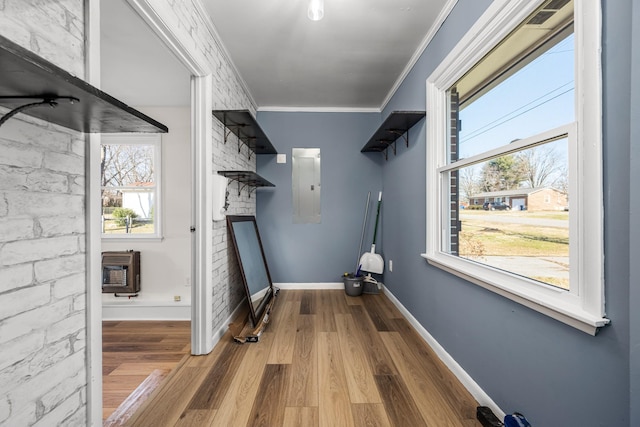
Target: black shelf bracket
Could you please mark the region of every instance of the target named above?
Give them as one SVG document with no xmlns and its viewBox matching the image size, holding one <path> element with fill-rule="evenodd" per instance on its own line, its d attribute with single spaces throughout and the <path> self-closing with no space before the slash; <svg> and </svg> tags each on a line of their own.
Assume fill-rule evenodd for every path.
<svg viewBox="0 0 640 427">
<path fill-rule="evenodd" d="M 242 142 L 248 147 L 248 158 L 251 159 L 252 153 L 261 154 L 277 154 L 277 152 L 267 137 L 248 110 L 214 110 L 213 114 L 222 124 L 224 128 L 224 143 L 226 144 L 230 135 L 233 134 L 238 138 L 238 153 L 242 152 Z"/>
<path fill-rule="evenodd" d="M 251 193 L 260 187 L 275 187 L 275 185 L 260 176 L 254 172 L 250 171 L 220 171 L 217 173 L 233 181 L 237 181 L 238 191 L 238 196 L 240 196 L 243 189 L 247 188 L 249 197 L 251 197 Z"/>
<path fill-rule="evenodd" d="M 390 146 L 394 155 L 397 155 L 396 140 L 403 138 L 407 147 L 409 147 L 409 129 L 427 115 L 424 111 L 393 111 L 374 133 L 369 140 L 361 150 L 361 152 L 381 152 L 388 161 L 388 151 Z"/>
<path fill-rule="evenodd" d="M 76 97 L 60 96 L 0 96 L 0 100 L 8 99 L 23 100 L 31 100 L 40 99 L 40 101 L 27 103 L 12 109 L 0 118 L 0 127 L 10 118 L 19 113 L 32 108 L 43 106 L 48 106 L 51 108 L 55 108 L 59 105 L 58 101 L 65 100 L 72 104 L 80 101 Z"/>
</svg>

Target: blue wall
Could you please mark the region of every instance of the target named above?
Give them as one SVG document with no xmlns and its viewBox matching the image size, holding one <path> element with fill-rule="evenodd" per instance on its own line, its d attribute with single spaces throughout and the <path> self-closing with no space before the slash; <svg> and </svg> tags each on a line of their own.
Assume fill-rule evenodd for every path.
<svg viewBox="0 0 640 427">
<path fill-rule="evenodd" d="M 341 155 L 330 166 L 345 179 L 344 170 L 356 163 L 365 165 L 366 176 L 355 188 L 369 184 L 368 189 L 375 191 L 381 183 L 384 192 L 382 226 L 385 260 L 393 259 L 394 272 L 385 272 L 384 284 L 493 400 L 506 412 L 521 411 L 537 426 L 640 426 L 640 276 L 639 193 L 640 155 L 637 140 L 640 135 L 640 88 L 634 78 L 640 70 L 640 56 L 637 52 L 640 33 L 631 26 L 640 23 L 640 13 L 631 0 L 603 1 L 604 180 L 606 309 L 612 324 L 593 337 L 431 266 L 419 254 L 425 250 L 425 120 L 411 129 L 410 147 L 398 143 L 398 154 L 381 163 L 358 152 L 380 119 L 357 120 L 357 115 L 302 115 L 290 113 L 260 113 L 258 119 L 281 152 L 287 152 L 300 141 L 322 148 L 324 154 L 337 149 Z M 284 184 L 272 195 L 261 193 L 258 199 L 258 216 L 261 230 L 272 226 L 274 231 L 265 238 L 271 248 L 286 258 L 277 260 L 277 279 L 282 282 L 313 281 L 322 276 L 315 264 L 297 264 L 311 252 L 317 257 L 331 257 L 326 265 L 335 265 L 334 250 L 342 251 L 339 238 L 322 239 L 320 247 L 292 226 L 290 216 L 290 165 L 280 169 L 269 161 L 260 161 L 257 169 L 269 179 L 275 176 Z M 453 11 L 385 109 L 382 118 L 391 111 L 425 109 L 425 80 L 492 1 L 488 0 L 459 0 Z M 337 273 L 350 268 L 361 224 L 362 204 L 357 202 L 352 209 L 344 208 L 331 221 L 349 233 L 349 249 L 343 253 L 348 258 Z M 338 123 L 360 137 L 357 142 L 336 144 L 334 128 Z M 323 187 L 323 197 L 339 192 L 333 203 L 347 197 L 343 188 L 336 184 L 332 189 Z M 304 118 L 305 134 L 295 129 L 300 118 Z"/>
<path fill-rule="evenodd" d="M 629 237 L 630 241 L 629 252 L 629 260 L 640 260 L 640 207 L 640 143 L 640 121 L 636 119 L 640 116 L 640 83 L 636 80 L 640 72 L 640 8 L 636 2 L 632 10 L 631 65 L 630 75 L 636 78 L 631 78 L 630 85 L 631 86 L 630 117 L 636 120 L 631 120 L 630 133 L 630 141 L 635 142 L 630 145 L 630 172 L 629 181 L 630 185 L 629 192 L 630 206 Z M 630 262 L 630 275 L 629 279 L 630 289 L 629 307 L 630 317 L 630 394 L 631 408 L 630 425 L 635 426 L 640 425 L 640 387 L 640 262 Z"/>
<path fill-rule="evenodd" d="M 275 156 L 257 156 L 257 173 L 276 185 L 275 189 L 262 189 L 257 191 L 257 220 L 273 282 L 311 283 L 342 282 L 341 274 L 355 271 L 366 202 L 367 192 L 371 190 L 372 196 L 382 189 L 382 179 L 380 169 L 382 159 L 380 154 L 361 154 L 360 150 L 380 123 L 380 113 L 317 113 L 259 112 L 257 118 L 261 126 L 279 153 L 286 153 L 287 164 L 277 164 Z M 291 148 L 321 148 L 321 224 L 293 224 Z M 370 247 L 373 235 L 370 226 L 364 247 Z"/>
</svg>

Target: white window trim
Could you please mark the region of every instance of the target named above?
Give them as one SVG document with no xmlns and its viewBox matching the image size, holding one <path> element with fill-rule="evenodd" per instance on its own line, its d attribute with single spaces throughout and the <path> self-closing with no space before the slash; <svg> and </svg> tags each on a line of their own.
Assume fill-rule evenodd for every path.
<svg viewBox="0 0 640 427">
<path fill-rule="evenodd" d="M 445 214 L 441 209 L 444 184 L 439 170 L 447 165 L 448 122 L 448 91 L 462 76 L 541 4 L 544 0 L 494 0 L 487 10 L 426 81 L 427 105 L 426 203 L 427 219 L 426 253 L 420 254 L 431 264 L 592 335 L 609 322 L 605 317 L 604 300 L 603 200 L 602 165 L 601 12 L 599 0 L 574 1 L 576 53 L 576 75 L 575 79 L 577 134 L 580 143 L 574 144 L 573 169 L 577 178 L 571 180 L 570 194 L 580 194 L 579 200 L 571 200 L 572 247 L 571 276 L 578 284 L 570 293 L 550 286 L 545 286 L 509 273 L 451 255 L 441 250 L 441 236 L 440 225 Z"/>
<path fill-rule="evenodd" d="M 108 135 L 102 135 L 101 144 L 106 145 L 114 145 L 118 144 L 131 145 L 137 144 L 142 145 L 153 145 L 154 149 L 155 195 L 154 228 L 156 232 L 141 234 L 134 233 L 128 234 L 107 234 L 101 233 L 101 239 L 111 241 L 129 241 L 133 240 L 140 241 L 161 241 L 163 238 L 163 229 L 162 178 L 162 152 L 161 135 L 157 134 L 110 134 Z"/>
</svg>

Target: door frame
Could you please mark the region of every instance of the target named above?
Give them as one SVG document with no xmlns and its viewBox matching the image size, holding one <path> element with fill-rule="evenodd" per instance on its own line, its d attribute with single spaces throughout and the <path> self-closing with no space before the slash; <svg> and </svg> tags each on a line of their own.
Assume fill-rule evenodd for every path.
<svg viewBox="0 0 640 427">
<path fill-rule="evenodd" d="M 191 74 L 191 160 L 192 178 L 191 241 L 192 245 L 191 268 L 192 297 L 191 308 L 191 354 L 208 354 L 213 348 L 212 304 L 212 209 L 211 205 L 212 173 L 212 112 L 213 81 L 210 68 L 205 59 L 196 55 L 185 41 L 154 8 L 149 0 L 126 0 L 174 55 L 184 64 Z M 100 287 L 91 285 L 101 283 L 101 236 L 99 204 L 100 200 L 100 134 L 86 134 L 86 208 L 87 334 L 87 425 L 102 426 L 102 293 Z M 100 0 L 85 0 L 86 65 L 85 80 L 96 87 L 100 87 Z"/>
</svg>

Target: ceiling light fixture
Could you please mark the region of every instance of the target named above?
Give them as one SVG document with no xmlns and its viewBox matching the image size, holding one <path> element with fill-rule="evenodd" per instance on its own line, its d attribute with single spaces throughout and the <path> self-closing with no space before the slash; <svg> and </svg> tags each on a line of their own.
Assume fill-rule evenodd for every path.
<svg viewBox="0 0 640 427">
<path fill-rule="evenodd" d="M 324 15 L 324 0 L 309 0 L 308 13 L 308 18 L 313 21 L 318 21 L 322 19 Z"/>
</svg>

